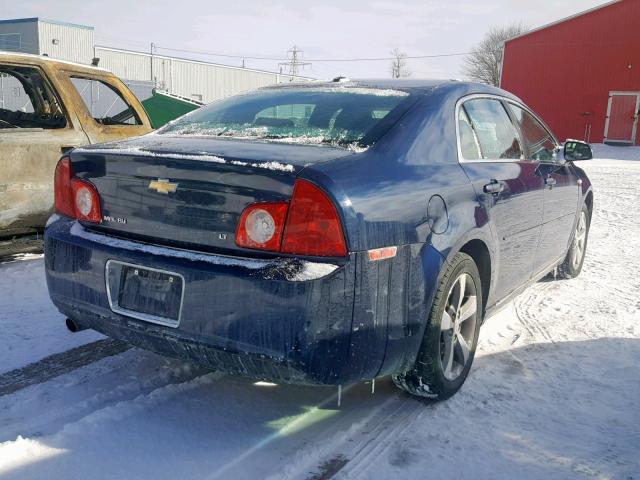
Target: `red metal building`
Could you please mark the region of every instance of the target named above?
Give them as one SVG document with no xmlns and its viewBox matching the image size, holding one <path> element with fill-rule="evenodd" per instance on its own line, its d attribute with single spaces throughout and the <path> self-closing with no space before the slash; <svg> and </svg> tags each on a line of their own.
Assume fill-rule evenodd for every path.
<svg viewBox="0 0 640 480">
<path fill-rule="evenodd" d="M 573 138 L 598 143 L 640 144 L 638 120 L 640 107 L 640 0 L 618 0 L 528 32 L 505 42 L 501 83 L 501 87 L 516 94 L 545 119 L 559 139 Z"/>
</svg>

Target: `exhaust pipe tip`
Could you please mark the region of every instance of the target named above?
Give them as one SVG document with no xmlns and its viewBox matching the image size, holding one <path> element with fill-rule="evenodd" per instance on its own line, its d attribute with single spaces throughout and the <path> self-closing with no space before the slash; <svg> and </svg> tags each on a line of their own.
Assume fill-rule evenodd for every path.
<svg viewBox="0 0 640 480">
<path fill-rule="evenodd" d="M 65 321 L 66 326 L 69 331 L 73 333 L 76 333 L 83 330 L 87 329 L 88 328 L 80 324 L 69 318 L 68 317 Z"/>
</svg>

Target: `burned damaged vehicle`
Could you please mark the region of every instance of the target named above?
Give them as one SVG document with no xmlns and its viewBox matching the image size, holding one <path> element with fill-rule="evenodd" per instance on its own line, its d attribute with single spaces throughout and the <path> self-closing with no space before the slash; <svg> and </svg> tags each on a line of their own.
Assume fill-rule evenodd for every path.
<svg viewBox="0 0 640 480">
<path fill-rule="evenodd" d="M 148 133 L 151 127 L 144 109 L 129 89 L 116 77 L 108 71 L 94 67 L 53 60 L 42 56 L 0 52 L 0 238 L 42 230 L 54 207 L 53 174 L 60 155 L 78 146 L 119 139 Z"/>
<path fill-rule="evenodd" d="M 56 211 L 46 230 L 46 273 L 50 296 L 72 330 L 90 328 L 160 354 L 187 359 L 225 372 L 278 382 L 340 386 L 390 374 L 397 385 L 412 394 L 431 399 L 446 399 L 461 387 L 472 365 L 482 319 L 528 285 L 557 268 L 559 277 L 571 278 L 581 273 L 593 203 L 591 183 L 574 161 L 592 157 L 588 144 L 568 141 L 563 149 L 547 127 L 519 99 L 497 88 L 453 81 L 338 81 L 269 87 L 223 100 L 184 116 L 156 132 L 136 139 L 76 149 L 60 160 L 55 175 Z"/>
</svg>

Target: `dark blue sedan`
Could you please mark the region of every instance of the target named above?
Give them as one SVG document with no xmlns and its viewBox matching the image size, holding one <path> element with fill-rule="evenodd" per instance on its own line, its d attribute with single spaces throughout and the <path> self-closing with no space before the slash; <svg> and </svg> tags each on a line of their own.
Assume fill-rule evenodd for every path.
<svg viewBox="0 0 640 480">
<path fill-rule="evenodd" d="M 574 161 L 592 158 L 588 144 L 568 140 L 562 148 L 547 126 L 515 96 L 493 87 L 453 81 L 337 81 L 333 82 L 280 85 L 225 99 L 186 115 L 153 134 L 130 140 L 78 149 L 59 160 L 55 181 L 56 212 L 46 228 L 46 272 L 50 296 L 72 330 L 90 328 L 154 352 L 190 360 L 221 371 L 278 382 L 341 385 L 391 375 L 396 385 L 412 394 L 431 399 L 446 399 L 461 387 L 471 367 L 482 321 L 514 295 L 553 270 L 562 278 L 576 277 L 582 268 L 593 204 L 591 183 Z"/>
</svg>

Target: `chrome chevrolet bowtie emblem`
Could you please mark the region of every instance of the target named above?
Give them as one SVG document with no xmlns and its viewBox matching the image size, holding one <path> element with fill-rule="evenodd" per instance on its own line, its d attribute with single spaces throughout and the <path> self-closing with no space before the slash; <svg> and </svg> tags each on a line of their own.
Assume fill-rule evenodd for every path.
<svg viewBox="0 0 640 480">
<path fill-rule="evenodd" d="M 179 184 L 177 183 L 172 183 L 167 179 L 160 179 L 150 182 L 148 188 L 164 194 L 172 193 L 176 191 Z"/>
</svg>

